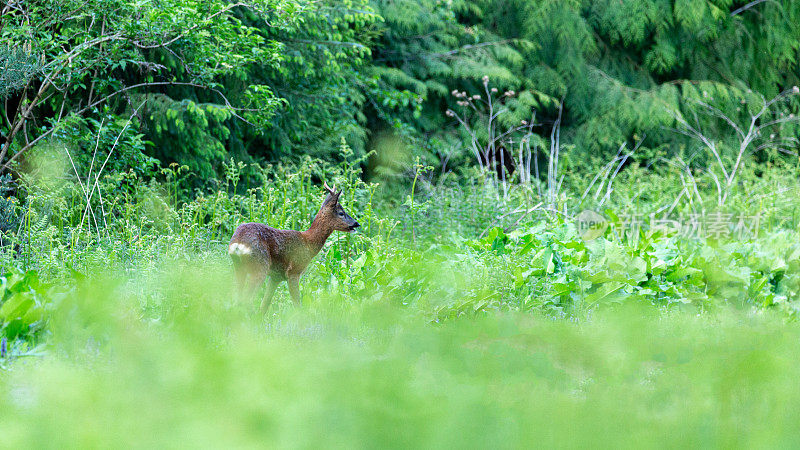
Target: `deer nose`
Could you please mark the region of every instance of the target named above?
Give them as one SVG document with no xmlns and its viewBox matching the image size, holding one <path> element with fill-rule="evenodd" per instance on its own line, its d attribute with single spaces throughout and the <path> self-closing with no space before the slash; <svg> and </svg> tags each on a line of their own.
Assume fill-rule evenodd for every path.
<svg viewBox="0 0 800 450">
<path fill-rule="evenodd" d="M 352 226 L 352 230 L 353 229 L 360 227 L 360 224 L 358 222 L 354 222 L 356 223 Z"/>
</svg>

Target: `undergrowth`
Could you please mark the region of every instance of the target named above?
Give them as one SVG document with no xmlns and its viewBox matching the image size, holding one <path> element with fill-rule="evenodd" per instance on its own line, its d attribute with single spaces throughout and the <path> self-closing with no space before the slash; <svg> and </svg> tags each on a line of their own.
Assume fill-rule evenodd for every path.
<svg viewBox="0 0 800 450">
<path fill-rule="evenodd" d="M 625 214 L 648 215 L 671 202 L 667 195 L 647 194 L 670 175 L 650 174 L 647 178 L 619 183 L 608 205 L 594 204 L 607 222 L 598 228 L 582 229 L 580 191 L 566 188 L 553 208 L 542 208 L 532 189 L 519 186 L 502 197 L 473 178 L 454 185 L 422 177 L 413 196 L 387 201 L 392 191 L 361 181 L 358 162 L 334 167 L 309 159 L 297 165 L 265 167 L 263 185 L 241 186 L 238 176 L 244 165 L 231 160 L 220 188 L 181 201 L 173 182 L 186 174 L 178 167 L 169 168 L 163 184 L 107 176 L 102 198 L 80 199 L 81 186 L 62 182 L 23 185 L 24 201 L 6 204 L 15 227 L 3 229 L 0 382 L 0 445 L 120 445 L 134 439 L 143 446 L 168 446 L 177 440 L 199 446 L 348 447 L 355 441 L 367 446 L 468 446 L 518 447 L 530 442 L 580 446 L 629 442 L 630 446 L 703 445 L 768 442 L 778 446 L 797 445 L 790 430 L 799 393 L 794 380 L 800 274 L 800 240 L 792 202 L 757 202 L 764 216 L 760 227 L 745 236 L 685 236 L 668 227 L 626 227 Z M 300 282 L 305 307 L 294 308 L 282 288 L 266 317 L 257 312 L 256 301 L 234 302 L 231 266 L 225 250 L 231 231 L 241 222 L 255 221 L 293 230 L 308 226 L 322 199 L 321 181 L 343 188 L 342 201 L 362 225 L 363 233 L 333 235 Z M 788 168 L 745 183 L 749 186 L 727 203 L 733 210 L 751 208 L 756 193 L 796 183 Z M 699 205 L 678 202 L 676 207 L 690 212 Z"/>
<path fill-rule="evenodd" d="M 163 299 L 170 295 L 159 281 L 165 268 L 198 263 L 227 277 L 231 269 L 224 249 L 235 227 L 242 222 L 262 222 L 278 228 L 303 229 L 309 225 L 322 200 L 321 180 L 345 189 L 341 200 L 363 225 L 360 233 L 335 233 L 305 274 L 301 287 L 308 303 L 321 296 L 336 296 L 344 305 L 385 302 L 418 311 L 431 323 L 500 311 L 520 311 L 567 318 L 587 317 L 592 311 L 625 303 L 641 303 L 662 309 L 687 309 L 700 312 L 727 306 L 775 309 L 791 319 L 797 315 L 800 275 L 796 204 L 767 198 L 769 191 L 793 189 L 793 168 L 782 166 L 758 177 L 743 175 L 742 190 L 729 201 L 728 216 L 747 211 L 761 221 L 744 235 L 734 235 L 736 223 L 725 223 L 725 234 L 687 236 L 674 228 L 655 226 L 653 220 L 666 214 L 709 213 L 714 195 L 683 202 L 678 192 L 653 192 L 675 174 L 643 173 L 634 167 L 622 174 L 607 205 L 594 201 L 590 190 L 564 189 L 553 208 L 542 208 L 535 190 L 520 183 L 502 196 L 472 176 L 459 183 L 434 183 L 421 166 L 418 186 L 401 201 L 387 202 L 388 191 L 378 184 L 361 181 L 360 160 L 343 144 L 342 157 L 347 163 L 335 166 L 308 158 L 295 165 L 258 167 L 265 182 L 257 186 L 241 186 L 239 177 L 246 166 L 233 160 L 226 164 L 226 177 L 216 190 L 198 193 L 182 202 L 176 186 L 186 169 L 176 166 L 163 170 L 165 182 L 145 182 L 124 174 L 97 179 L 97 195 L 81 198 L 90 188 L 65 181 L 55 163 L 28 174 L 24 202 L 11 205 L 19 226 L 2 232 L 1 256 L 8 271 L 6 279 L 38 280 L 24 285 L 32 293 L 30 301 L 2 299 L 3 331 L 6 339 L 40 343 L 52 297 L 37 286 L 39 277 L 56 287 L 47 289 L 73 295 L 78 281 L 106 273 L 121 277 L 138 296 L 142 317 L 161 319 Z M 588 237 L 577 213 L 594 206 L 608 222 Z M 286 293 L 280 290 L 274 315 L 285 306 Z M 629 217 L 635 215 L 642 219 L 634 226 Z"/>
</svg>

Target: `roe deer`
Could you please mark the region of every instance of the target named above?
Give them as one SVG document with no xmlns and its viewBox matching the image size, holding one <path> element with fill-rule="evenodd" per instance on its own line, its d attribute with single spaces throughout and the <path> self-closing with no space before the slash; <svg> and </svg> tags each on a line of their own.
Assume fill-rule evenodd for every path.
<svg viewBox="0 0 800 450">
<path fill-rule="evenodd" d="M 321 249 L 327 239 L 334 230 L 350 232 L 359 227 L 359 223 L 346 213 L 338 201 L 341 191 L 337 192 L 325 183 L 324 187 L 328 194 L 308 230 L 304 231 L 284 230 L 276 229 L 260 223 L 245 223 L 237 227 L 230 241 L 228 252 L 233 261 L 237 285 L 242 298 L 250 299 L 255 291 L 269 278 L 268 286 L 260 306 L 261 312 L 266 312 L 279 282 L 287 281 L 290 295 L 296 307 L 301 305 L 301 297 L 299 287 L 299 279 L 312 259 Z"/>
</svg>

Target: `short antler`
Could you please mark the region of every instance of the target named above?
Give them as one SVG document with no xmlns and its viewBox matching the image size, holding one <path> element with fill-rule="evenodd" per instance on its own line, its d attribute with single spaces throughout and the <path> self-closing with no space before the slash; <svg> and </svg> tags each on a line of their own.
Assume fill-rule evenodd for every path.
<svg viewBox="0 0 800 450">
<path fill-rule="evenodd" d="M 324 188 L 328 193 L 332 195 L 336 195 L 336 191 L 335 184 L 333 188 L 332 188 L 327 185 L 327 182 L 324 182 Z"/>
</svg>

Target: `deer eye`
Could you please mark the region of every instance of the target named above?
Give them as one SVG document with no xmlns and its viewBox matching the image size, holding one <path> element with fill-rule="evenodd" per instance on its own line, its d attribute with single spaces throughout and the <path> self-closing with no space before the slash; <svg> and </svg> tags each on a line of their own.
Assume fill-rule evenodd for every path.
<svg viewBox="0 0 800 450">
<path fill-rule="evenodd" d="M 344 212 L 343 211 L 339 211 L 338 214 L 341 218 L 342 217 L 344 216 Z"/>
</svg>

